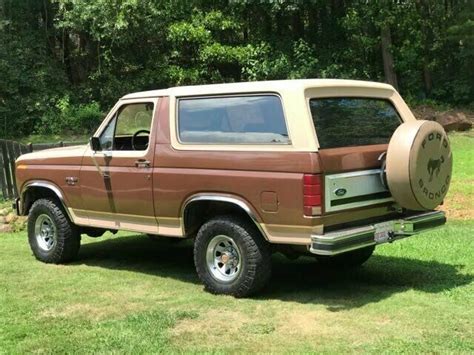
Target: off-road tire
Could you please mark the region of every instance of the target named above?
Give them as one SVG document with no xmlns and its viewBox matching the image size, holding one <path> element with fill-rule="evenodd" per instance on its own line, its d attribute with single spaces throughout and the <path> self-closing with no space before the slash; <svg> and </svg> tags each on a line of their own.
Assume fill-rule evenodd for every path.
<svg viewBox="0 0 474 355">
<path fill-rule="evenodd" d="M 69 262 L 77 256 L 80 246 L 80 235 L 79 230 L 69 219 L 63 210 L 61 205 L 54 199 L 43 198 L 34 202 L 30 210 L 28 220 L 28 238 L 31 249 L 36 259 L 46 263 L 53 263 L 57 264 Z M 46 250 L 40 247 L 35 232 L 35 225 L 37 218 L 42 215 L 48 215 L 56 229 L 56 242 L 51 250 Z"/>
<path fill-rule="evenodd" d="M 352 268 L 360 266 L 366 262 L 372 255 L 376 246 L 370 246 L 359 249 L 345 253 L 333 256 L 316 256 L 318 264 L 326 268 Z"/>
<path fill-rule="evenodd" d="M 215 294 L 225 294 L 240 298 L 250 296 L 263 288 L 269 280 L 271 275 L 271 251 L 269 246 L 255 226 L 243 219 L 230 216 L 222 216 L 210 220 L 201 226 L 197 234 L 194 245 L 194 260 L 197 273 L 204 285 L 206 290 Z M 232 239 L 239 249 L 242 255 L 242 262 L 239 274 L 235 280 L 227 282 L 217 280 L 212 274 L 208 266 L 206 256 L 208 246 L 212 239 L 219 235 L 224 235 Z"/>
</svg>

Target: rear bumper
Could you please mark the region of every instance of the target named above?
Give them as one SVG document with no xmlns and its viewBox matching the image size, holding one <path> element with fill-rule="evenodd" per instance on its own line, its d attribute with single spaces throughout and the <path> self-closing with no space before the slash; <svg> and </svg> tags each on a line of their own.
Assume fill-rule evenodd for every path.
<svg viewBox="0 0 474 355">
<path fill-rule="evenodd" d="M 440 211 L 433 211 L 401 219 L 397 219 L 365 226 L 347 229 L 331 232 L 320 235 L 311 235 L 311 243 L 310 252 L 319 255 L 334 255 L 365 247 L 390 242 L 417 234 L 423 231 L 438 227 L 446 223 L 446 218 L 444 212 Z"/>
</svg>

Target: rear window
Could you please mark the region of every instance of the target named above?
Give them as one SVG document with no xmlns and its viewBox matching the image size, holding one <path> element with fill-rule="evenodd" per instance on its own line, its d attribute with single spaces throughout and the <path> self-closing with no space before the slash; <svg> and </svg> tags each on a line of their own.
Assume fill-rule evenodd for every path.
<svg viewBox="0 0 474 355">
<path fill-rule="evenodd" d="M 180 141 L 184 143 L 245 144 L 288 144 L 289 140 L 281 102 L 279 97 L 274 95 L 253 95 L 249 96 L 216 97 L 204 98 L 180 99 L 178 103 L 178 129 Z"/>
<path fill-rule="evenodd" d="M 319 143 L 321 148 L 331 148 L 364 145 L 384 144 L 388 143 L 395 130 L 400 124 L 401 120 L 399 115 L 390 101 L 384 99 L 368 98 L 352 98 L 339 97 L 335 98 L 318 98 L 310 99 L 310 108 Z"/>
</svg>

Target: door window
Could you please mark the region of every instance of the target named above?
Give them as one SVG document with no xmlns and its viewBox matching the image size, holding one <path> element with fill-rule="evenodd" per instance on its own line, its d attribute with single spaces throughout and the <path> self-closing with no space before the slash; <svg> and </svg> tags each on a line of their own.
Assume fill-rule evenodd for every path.
<svg viewBox="0 0 474 355">
<path fill-rule="evenodd" d="M 112 120 L 108 124 L 100 136 L 100 141 L 102 150 L 141 151 L 146 150 L 148 146 L 154 105 L 151 103 L 134 103 L 121 106 Z"/>
</svg>

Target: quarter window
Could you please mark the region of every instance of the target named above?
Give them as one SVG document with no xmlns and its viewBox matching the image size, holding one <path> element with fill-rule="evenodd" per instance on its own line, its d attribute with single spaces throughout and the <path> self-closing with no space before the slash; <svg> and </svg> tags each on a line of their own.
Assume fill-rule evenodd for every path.
<svg viewBox="0 0 474 355">
<path fill-rule="evenodd" d="M 251 96 L 202 98 L 184 99 L 178 100 L 178 129 L 180 141 L 184 143 L 245 144 L 289 144 L 289 139 L 281 102 L 279 97 L 274 95 L 253 95 Z"/>
</svg>

